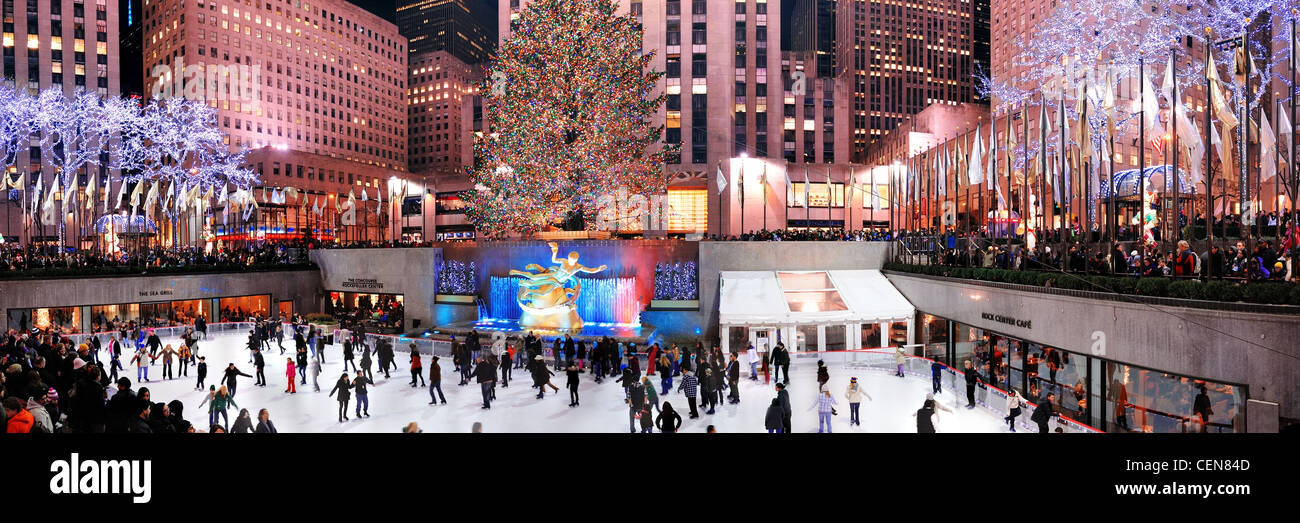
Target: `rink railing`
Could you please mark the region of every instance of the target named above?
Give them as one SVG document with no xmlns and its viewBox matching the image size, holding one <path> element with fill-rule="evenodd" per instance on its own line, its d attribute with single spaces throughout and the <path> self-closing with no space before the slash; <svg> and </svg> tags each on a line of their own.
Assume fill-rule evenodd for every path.
<svg viewBox="0 0 1300 523">
<path fill-rule="evenodd" d="M 216 322 L 207 324 L 206 327 L 208 335 L 225 334 L 234 332 L 245 333 L 253 328 L 255 324 L 251 322 Z M 107 344 L 114 336 L 118 335 L 120 331 L 115 330 L 96 333 L 86 333 L 64 334 L 64 338 L 72 340 L 74 345 L 86 342 L 93 337 L 98 337 L 102 348 L 107 348 Z M 190 324 L 181 326 L 146 328 L 146 332 L 151 330 L 162 339 L 164 345 L 170 343 L 167 338 L 178 338 L 188 329 L 193 328 Z M 136 340 L 123 340 L 123 342 L 133 342 Z"/>
</svg>

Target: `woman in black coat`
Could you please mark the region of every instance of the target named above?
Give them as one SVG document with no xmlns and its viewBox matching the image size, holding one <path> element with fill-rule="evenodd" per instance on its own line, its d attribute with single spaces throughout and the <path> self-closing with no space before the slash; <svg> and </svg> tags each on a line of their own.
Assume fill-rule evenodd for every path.
<svg viewBox="0 0 1300 523">
<path fill-rule="evenodd" d="M 550 376 L 554 374 L 548 368 L 542 355 L 537 355 L 534 359 L 534 364 L 531 372 L 534 381 L 534 385 L 539 391 L 537 396 L 538 400 L 544 397 L 544 391 L 546 386 L 551 386 L 557 393 L 559 389 L 550 383 Z"/>
<path fill-rule="evenodd" d="M 669 402 L 664 402 L 661 411 L 656 419 L 656 426 L 664 433 L 674 433 L 679 429 L 682 421 L 681 417 L 677 414 Z"/>
<path fill-rule="evenodd" d="M 348 404 L 350 400 L 352 383 L 346 371 L 341 376 L 332 390 L 329 395 L 333 396 L 336 391 L 339 393 L 338 399 L 339 407 L 339 422 L 349 419 L 347 416 Z"/>
<path fill-rule="evenodd" d="M 241 409 L 236 421 L 233 425 L 230 432 L 235 434 L 248 433 L 252 433 L 253 429 L 251 417 L 247 409 Z"/>
<path fill-rule="evenodd" d="M 784 412 L 779 398 L 774 398 L 765 415 L 765 427 L 769 433 L 783 433 L 783 416 Z"/>
</svg>

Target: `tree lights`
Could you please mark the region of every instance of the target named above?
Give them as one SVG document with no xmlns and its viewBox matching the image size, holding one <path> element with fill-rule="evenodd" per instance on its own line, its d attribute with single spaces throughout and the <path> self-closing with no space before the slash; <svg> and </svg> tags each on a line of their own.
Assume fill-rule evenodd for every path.
<svg viewBox="0 0 1300 523">
<path fill-rule="evenodd" d="M 502 43 L 486 77 L 484 107 L 490 130 L 474 144 L 483 162 L 469 173 L 475 189 L 466 193 L 467 215 L 487 236 L 501 236 L 512 232 L 531 233 L 574 216 L 591 218 L 599 214 L 599 197 L 625 188 L 630 193 L 648 195 L 662 193 L 667 183 L 661 171 L 667 151 L 657 147 L 663 128 L 652 124 L 651 119 L 666 97 L 652 95 L 661 72 L 646 72 L 652 54 L 642 52 L 640 27 L 634 18 L 615 15 L 616 2 L 609 0 L 540 0 L 529 4 L 514 23 L 510 38 Z M 584 227 L 593 228 L 596 221 L 587 218 Z"/>
</svg>

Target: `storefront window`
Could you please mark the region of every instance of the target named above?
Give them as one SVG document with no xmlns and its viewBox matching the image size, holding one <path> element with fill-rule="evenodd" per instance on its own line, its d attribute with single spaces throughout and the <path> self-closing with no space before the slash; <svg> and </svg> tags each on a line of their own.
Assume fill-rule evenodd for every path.
<svg viewBox="0 0 1300 523">
<path fill-rule="evenodd" d="M 8 314 L 8 328 L 19 331 L 29 331 L 33 328 L 44 330 L 52 330 L 64 333 L 73 333 L 81 331 L 81 307 L 58 307 L 56 308 L 19 309 L 9 309 Z"/>
<path fill-rule="evenodd" d="M 1243 414 L 1244 390 L 1237 386 L 1199 380 L 1107 361 L 1106 374 L 1109 379 L 1106 410 L 1108 430 L 1113 432 L 1134 431 L 1157 433 L 1208 432 L 1237 432 L 1243 429 Z"/>
<path fill-rule="evenodd" d="M 267 317 L 270 309 L 270 295 L 255 295 L 249 296 L 222 298 L 219 301 L 220 321 L 244 321 L 248 318 L 254 316 Z"/>
<path fill-rule="evenodd" d="M 371 332 L 388 333 L 400 331 L 404 313 L 404 296 L 399 294 L 360 293 L 332 291 L 329 295 L 328 311 L 344 325 L 352 325 L 364 322 Z"/>
<path fill-rule="evenodd" d="M 954 345 L 955 349 L 954 360 L 952 363 L 954 367 L 964 368 L 964 362 L 970 360 L 973 365 L 977 364 L 975 357 L 975 349 L 977 344 L 984 341 L 984 330 L 958 323 L 956 327 L 956 339 Z"/>
<path fill-rule="evenodd" d="M 123 329 L 128 322 L 139 321 L 140 304 L 119 304 L 115 305 L 91 306 L 92 331 L 110 331 Z"/>
<path fill-rule="evenodd" d="M 920 341 L 923 345 L 924 352 L 922 356 L 936 361 L 945 362 L 947 353 L 949 320 L 926 314 L 922 314 L 920 322 Z"/>
</svg>

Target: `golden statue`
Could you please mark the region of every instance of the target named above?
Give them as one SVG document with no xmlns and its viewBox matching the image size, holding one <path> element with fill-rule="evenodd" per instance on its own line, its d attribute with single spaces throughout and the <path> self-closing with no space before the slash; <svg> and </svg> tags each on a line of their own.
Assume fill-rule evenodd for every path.
<svg viewBox="0 0 1300 523">
<path fill-rule="evenodd" d="M 578 273 L 597 273 L 607 269 L 606 264 L 592 269 L 578 263 L 579 254 L 572 250 L 565 259 L 558 258 L 558 244 L 548 241 L 552 254 L 551 262 L 559 265 L 545 268 L 537 264 L 528 264 L 524 270 L 510 270 L 509 275 L 522 277 L 517 295 L 517 302 L 523 311 L 519 322 L 521 326 L 563 330 L 577 330 L 582 328 L 583 321 L 576 311 L 576 303 L 581 293 L 581 282 L 576 277 Z"/>
</svg>

